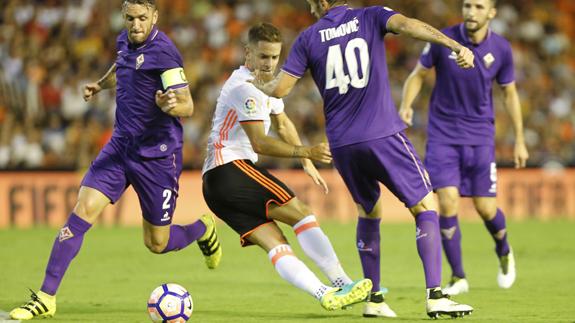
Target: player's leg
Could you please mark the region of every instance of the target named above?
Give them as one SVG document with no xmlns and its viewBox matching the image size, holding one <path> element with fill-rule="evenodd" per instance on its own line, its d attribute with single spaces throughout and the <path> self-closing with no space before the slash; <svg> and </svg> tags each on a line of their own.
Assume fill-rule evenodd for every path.
<svg viewBox="0 0 575 323">
<path fill-rule="evenodd" d="M 516 278 L 516 274 L 514 254 L 507 240 L 507 234 L 506 219 L 504 213 L 496 206 L 496 197 L 474 197 L 473 200 L 476 209 L 482 218 L 487 229 L 494 240 L 496 245 L 495 249 L 499 262 L 499 266 L 497 278 L 498 285 L 502 288 L 510 288 L 513 284 Z"/>
<path fill-rule="evenodd" d="M 221 256 L 221 247 L 215 229 L 215 224 L 211 216 L 205 215 L 193 223 L 186 225 L 171 224 L 177 201 L 179 185 L 178 180 L 181 173 L 181 151 L 177 150 L 173 154 L 166 157 L 146 160 L 134 157 L 128 162 L 132 170 L 129 178 L 139 198 L 143 216 L 143 225 L 144 243 L 151 252 L 159 254 L 180 250 L 197 241 L 206 259 L 207 266 L 212 269 L 218 266 Z"/>
<path fill-rule="evenodd" d="M 343 301 L 354 301 L 358 293 L 363 288 L 371 289 L 371 281 L 367 287 L 367 282 L 363 281 L 354 288 L 347 288 L 343 291 L 323 285 L 311 271 L 294 255 L 285 238 L 273 220 L 268 217 L 268 206 L 272 203 L 283 206 L 293 199 L 293 192 L 288 188 L 270 180 L 260 172 L 255 172 L 254 164 L 246 160 L 239 160 L 219 166 L 206 172 L 203 177 L 203 193 L 207 204 L 215 214 L 240 235 L 241 246 L 256 244 L 263 248 L 268 254 L 280 276 L 291 283 L 323 301 L 324 307 L 335 310 L 336 306 L 344 306 Z M 329 291 L 329 297 L 324 297 Z M 340 300 L 334 303 L 333 299 Z"/>
<path fill-rule="evenodd" d="M 336 310 L 363 301 L 367 296 L 371 287 L 371 282 L 366 279 L 353 283 L 347 285 L 342 288 L 336 288 L 324 285 L 306 265 L 296 257 L 279 228 L 273 221 L 258 227 L 245 237 L 250 242 L 259 246 L 268 253 L 268 257 L 274 266 L 279 275 L 285 280 L 296 287 L 308 293 L 320 301 L 321 305 L 328 310 Z"/>
<path fill-rule="evenodd" d="M 462 187 L 461 171 L 463 154 L 463 148 L 462 146 L 433 143 L 428 142 L 426 148 L 425 166 L 429 174 L 432 186 L 437 193 L 439 205 L 439 222 L 441 233 L 443 249 L 451 269 L 452 273 L 450 281 L 444 289 L 444 292 L 451 295 L 467 292 L 469 288 L 463 267 L 461 247 L 461 231 L 459 225 L 457 213 L 459 208 L 460 192 L 459 188 Z"/>
<path fill-rule="evenodd" d="M 372 151 L 369 143 L 360 143 L 332 149 L 334 164 L 346 185 L 357 205 L 358 213 L 358 221 L 356 231 L 356 244 L 362 266 L 364 277 L 369 278 L 373 284 L 372 291 L 364 309 L 363 315 L 367 317 L 397 317 L 385 302 L 384 294 L 388 290 L 380 285 L 380 236 L 381 208 L 378 202 L 380 195 L 379 183 L 373 170 L 379 168 L 379 163 L 373 159 Z"/>
<path fill-rule="evenodd" d="M 497 171 L 495 159 L 495 150 L 494 146 L 477 146 L 473 148 L 473 167 L 470 172 L 471 191 L 469 195 L 473 197 L 473 201 L 476 209 L 483 220 L 485 225 L 495 242 L 495 251 L 499 261 L 499 266 L 497 280 L 500 287 L 505 288 L 511 287 L 515 280 L 516 274 L 514 256 L 507 240 L 507 231 L 505 215 L 501 210 L 497 208 L 496 198 L 497 186 Z"/>
<path fill-rule="evenodd" d="M 81 248 L 85 234 L 91 227 L 106 206 L 120 197 L 126 187 L 126 183 L 121 159 L 112 144 L 108 144 L 92 164 L 82 182 L 79 192 L 77 202 L 67 221 L 60 230 L 53 244 L 42 287 L 37 293 L 32 292 L 31 300 L 22 306 L 11 311 L 10 316 L 15 319 L 26 320 L 38 317 L 50 317 L 54 315 L 56 310 L 55 296 L 62 280 L 70 264 Z"/>
<path fill-rule="evenodd" d="M 329 239 L 322 230 L 315 216 L 310 211 L 309 207 L 302 202 L 295 196 L 287 203 L 281 206 L 271 203 L 268 208 L 268 216 L 272 219 L 292 226 L 300 245 L 305 253 L 320 269 L 326 276 L 334 287 L 341 287 L 353 282 L 345 272 L 342 267 Z M 269 179 L 282 183 L 274 178 L 268 177 Z"/>
<path fill-rule="evenodd" d="M 436 190 L 438 198 L 440 214 L 439 220 L 443 249 L 446 257 L 451 268 L 451 279 L 444 289 L 445 294 L 454 295 L 469 292 L 469 285 L 464 270 L 462 258 L 462 250 L 461 245 L 462 237 L 457 214 L 460 196 L 458 188 L 454 186 L 440 188 Z M 433 183 L 433 176 L 431 178 Z"/>
<path fill-rule="evenodd" d="M 469 305 L 458 304 L 448 299 L 441 291 L 441 240 L 436 202 L 431 191 L 432 187 L 427 173 L 410 142 L 404 134 L 400 133 L 372 142 L 372 155 L 375 156 L 378 164 L 376 176 L 388 189 L 406 205 L 415 218 L 416 226 L 416 243 L 418 252 L 424 268 L 427 293 L 428 297 L 426 308 L 428 315 L 435 316 L 441 313 L 452 315 L 462 315 L 470 313 L 473 309 Z"/>
</svg>

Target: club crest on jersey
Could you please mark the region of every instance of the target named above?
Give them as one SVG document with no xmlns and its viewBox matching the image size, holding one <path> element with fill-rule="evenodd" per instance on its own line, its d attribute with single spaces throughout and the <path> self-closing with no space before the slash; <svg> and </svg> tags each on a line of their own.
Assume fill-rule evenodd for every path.
<svg viewBox="0 0 575 323">
<path fill-rule="evenodd" d="M 60 230 L 59 237 L 59 242 L 62 242 L 71 238 L 75 236 L 74 235 L 67 225 Z"/>
<path fill-rule="evenodd" d="M 246 99 L 244 103 L 244 107 L 246 114 L 251 115 L 255 114 L 256 112 L 257 102 L 255 99 L 255 98 L 250 97 Z"/>
<path fill-rule="evenodd" d="M 136 69 L 139 69 L 141 67 L 145 60 L 144 58 L 144 54 L 141 54 L 137 57 L 136 62 Z"/>
<path fill-rule="evenodd" d="M 488 68 L 495 62 L 495 57 L 491 54 L 493 53 L 489 53 L 484 56 L 483 57 L 483 61 L 487 69 Z"/>
</svg>

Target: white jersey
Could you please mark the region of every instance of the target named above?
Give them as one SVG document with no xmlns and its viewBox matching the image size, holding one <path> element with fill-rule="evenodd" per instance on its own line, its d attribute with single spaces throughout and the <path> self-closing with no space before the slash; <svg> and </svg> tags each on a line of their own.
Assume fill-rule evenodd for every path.
<svg viewBox="0 0 575 323">
<path fill-rule="evenodd" d="M 218 98 L 207 147 L 207 155 L 203 167 L 202 174 L 218 166 L 240 159 L 248 159 L 255 163 L 258 159 L 258 155 L 254 151 L 248 137 L 241 126 L 241 122 L 263 121 L 266 135 L 268 133 L 271 123 L 270 114 L 281 114 L 284 109 L 284 102 L 280 99 L 269 97 L 259 90 L 252 84 L 247 81 L 253 78 L 247 67 L 243 66 L 235 70 L 225 83 Z"/>
</svg>

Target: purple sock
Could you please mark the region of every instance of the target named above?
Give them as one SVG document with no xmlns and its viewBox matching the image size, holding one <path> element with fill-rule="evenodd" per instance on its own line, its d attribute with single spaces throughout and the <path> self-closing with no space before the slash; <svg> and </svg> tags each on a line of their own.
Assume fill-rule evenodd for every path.
<svg viewBox="0 0 575 323">
<path fill-rule="evenodd" d="M 451 217 L 440 216 L 439 221 L 442 238 L 442 242 L 444 251 L 452 270 L 452 276 L 455 276 L 459 278 L 465 278 L 462 261 L 461 242 L 461 233 L 457 216 L 449 216 Z"/>
<path fill-rule="evenodd" d="M 505 216 L 501 210 L 497 209 L 496 216 L 492 219 L 488 221 L 483 221 L 486 227 L 492 236 L 496 244 L 495 250 L 498 256 L 500 257 L 508 254 L 510 250 L 507 239 L 506 224 Z"/>
<path fill-rule="evenodd" d="M 373 282 L 372 292 L 378 292 L 380 288 L 380 218 L 367 218 L 359 217 L 358 220 L 356 238 L 357 246 L 365 278 L 369 278 Z"/>
<path fill-rule="evenodd" d="M 426 211 L 419 213 L 416 217 L 416 242 L 419 255 L 422 261 L 425 273 L 426 288 L 433 288 L 440 287 L 441 281 L 441 269 L 442 263 L 440 235 L 438 215 L 435 211 Z"/>
<path fill-rule="evenodd" d="M 170 228 L 170 237 L 168 243 L 166 247 L 161 253 L 166 253 L 172 251 L 176 251 L 184 248 L 199 238 L 205 233 L 206 229 L 205 225 L 202 221 L 198 220 L 191 224 L 183 226 L 177 225 L 172 224 Z"/>
<path fill-rule="evenodd" d="M 73 258 L 77 255 L 81 247 L 85 233 L 91 228 L 91 224 L 87 222 L 72 212 L 66 224 L 63 226 L 54 242 L 48 264 L 46 268 L 44 281 L 40 290 L 50 295 L 55 295 L 66 271 Z"/>
</svg>

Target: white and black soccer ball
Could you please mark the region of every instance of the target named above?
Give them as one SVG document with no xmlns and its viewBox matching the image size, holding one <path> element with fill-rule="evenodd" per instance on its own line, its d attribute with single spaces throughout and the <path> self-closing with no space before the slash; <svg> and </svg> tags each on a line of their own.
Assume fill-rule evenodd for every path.
<svg viewBox="0 0 575 323">
<path fill-rule="evenodd" d="M 191 296 L 185 288 L 177 284 L 171 283 L 167 283 L 155 288 L 151 294 L 147 304 L 147 309 L 152 322 L 159 323 L 184 323 L 189 320 L 193 311 L 193 301 Z"/>
</svg>

